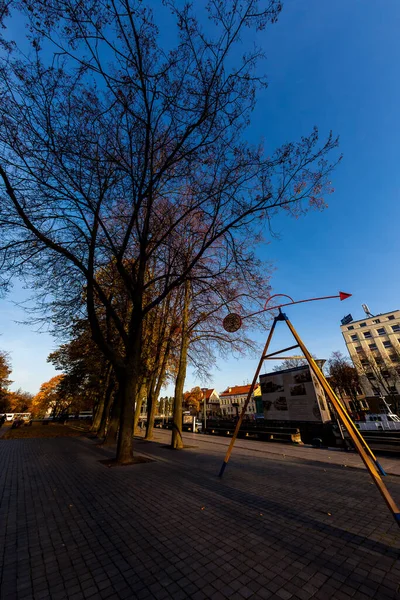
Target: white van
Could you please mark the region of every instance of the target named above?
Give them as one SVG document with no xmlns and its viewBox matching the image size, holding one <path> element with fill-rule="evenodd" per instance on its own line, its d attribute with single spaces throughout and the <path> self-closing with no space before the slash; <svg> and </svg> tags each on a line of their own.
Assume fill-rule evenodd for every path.
<svg viewBox="0 0 400 600">
<path fill-rule="evenodd" d="M 80 411 L 79 414 L 79 419 L 92 419 L 93 417 L 93 411 L 91 410 L 87 410 L 89 411 Z"/>
</svg>

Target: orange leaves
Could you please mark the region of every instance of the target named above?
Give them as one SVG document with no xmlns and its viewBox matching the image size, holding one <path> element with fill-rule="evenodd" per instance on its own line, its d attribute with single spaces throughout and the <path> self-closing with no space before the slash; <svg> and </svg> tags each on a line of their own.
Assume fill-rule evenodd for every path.
<svg viewBox="0 0 400 600">
<path fill-rule="evenodd" d="M 58 375 L 47 381 L 42 384 L 38 393 L 33 399 L 32 404 L 32 412 L 36 415 L 43 415 L 60 401 L 60 395 L 59 386 L 65 376 L 63 375 Z"/>
</svg>

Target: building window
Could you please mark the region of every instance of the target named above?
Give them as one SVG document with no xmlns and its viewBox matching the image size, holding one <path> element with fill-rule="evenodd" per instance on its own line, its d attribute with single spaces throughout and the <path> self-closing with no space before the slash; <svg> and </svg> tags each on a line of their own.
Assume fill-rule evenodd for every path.
<svg viewBox="0 0 400 600">
<path fill-rule="evenodd" d="M 400 332 L 400 325 L 398 324 L 397 324 L 393 326 L 392 327 L 393 332 Z"/>
<path fill-rule="evenodd" d="M 369 343 L 369 348 L 371 351 L 376 350 L 377 350 L 377 345 L 374 343 L 370 344 Z"/>
<path fill-rule="evenodd" d="M 364 334 L 364 338 L 369 339 L 367 338 L 372 338 L 371 332 L 369 331 L 365 331 Z"/>
<path fill-rule="evenodd" d="M 366 323 L 364 322 L 360 324 L 360 327 L 366 327 Z"/>
<path fill-rule="evenodd" d="M 375 361 L 377 365 L 381 365 L 384 364 L 383 358 L 379 356 L 375 356 Z"/>
<path fill-rule="evenodd" d="M 377 329 L 378 336 L 379 335 L 381 336 L 386 334 L 386 332 L 385 328 L 381 328 Z"/>
<path fill-rule="evenodd" d="M 391 342 L 387 340 L 388 341 L 383 341 L 383 346 L 386 348 L 390 348 L 392 347 L 392 343 Z"/>
<path fill-rule="evenodd" d="M 358 340 L 358 336 L 357 334 L 353 334 L 352 336 L 351 334 L 351 339 L 353 342 L 357 342 Z"/>
<path fill-rule="evenodd" d="M 356 346 L 355 349 L 357 353 L 362 353 L 363 351 L 362 347 L 360 346 Z"/>
<path fill-rule="evenodd" d="M 395 318 L 395 316 L 394 315 L 390 315 L 388 318 L 388 320 L 394 320 Z"/>
<path fill-rule="evenodd" d="M 389 386 L 389 391 L 397 394 L 397 389 L 395 385 L 391 385 L 393 386 Z"/>
<path fill-rule="evenodd" d="M 370 380 L 374 380 L 376 379 L 375 375 L 371 372 L 367 372 L 369 373 L 366 373 L 367 378 Z"/>
<path fill-rule="evenodd" d="M 400 362 L 400 357 L 396 354 L 392 354 L 388 356 L 392 362 Z"/>
<path fill-rule="evenodd" d="M 368 359 L 361 359 L 361 362 L 362 366 L 369 366 L 369 362 Z"/>
<path fill-rule="evenodd" d="M 376 324 L 380 323 L 380 319 L 375 319 L 374 318 L 373 323 Z"/>
<path fill-rule="evenodd" d="M 354 330 L 354 326 L 349 326 L 348 328 L 349 332 L 350 330 Z"/>
</svg>

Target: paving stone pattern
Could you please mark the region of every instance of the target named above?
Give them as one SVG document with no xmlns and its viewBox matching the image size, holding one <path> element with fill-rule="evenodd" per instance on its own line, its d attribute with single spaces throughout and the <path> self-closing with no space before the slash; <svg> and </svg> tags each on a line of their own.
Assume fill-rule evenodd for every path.
<svg viewBox="0 0 400 600">
<path fill-rule="evenodd" d="M 234 600 L 253 599 L 350 600 L 399 598 L 400 568 L 398 561 L 400 532 L 367 473 L 360 470 L 281 457 L 267 458 L 254 451 L 237 449 L 222 481 L 216 478 L 225 448 L 210 445 L 175 452 L 154 443 L 136 442 L 136 451 L 155 458 L 154 462 L 119 468 L 108 468 L 99 462 L 109 455 L 85 438 L 59 438 L 55 439 L 0 440 L 0 596 L 1 600 L 122 599 L 155 599 Z M 400 500 L 400 477 L 387 477 L 386 482 L 395 499 Z"/>
</svg>

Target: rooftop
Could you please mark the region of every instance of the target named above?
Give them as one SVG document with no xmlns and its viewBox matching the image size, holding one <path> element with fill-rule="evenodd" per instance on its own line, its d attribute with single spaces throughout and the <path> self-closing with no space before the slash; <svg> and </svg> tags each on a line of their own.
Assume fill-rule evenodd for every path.
<svg viewBox="0 0 400 600">
<path fill-rule="evenodd" d="M 214 391 L 216 391 L 215 388 L 210 388 L 203 391 L 203 396 L 205 392 L 205 396 L 207 400 L 211 397 L 211 396 Z"/>
<path fill-rule="evenodd" d="M 239 386 L 235 386 L 229 387 L 220 394 L 220 396 L 240 395 L 248 393 L 251 387 L 250 383 L 249 385 Z M 260 384 L 256 384 L 255 389 L 256 390 L 258 389 L 259 385 Z"/>
<path fill-rule="evenodd" d="M 369 317 L 366 314 L 363 318 L 359 319 L 353 319 L 350 321 L 346 323 L 341 325 L 341 328 L 345 328 L 349 325 L 358 323 L 368 321 L 372 319 L 376 319 L 380 317 L 385 317 L 385 316 L 400 312 L 399 308 L 394 310 L 382 313 L 379 313 Z"/>
</svg>

